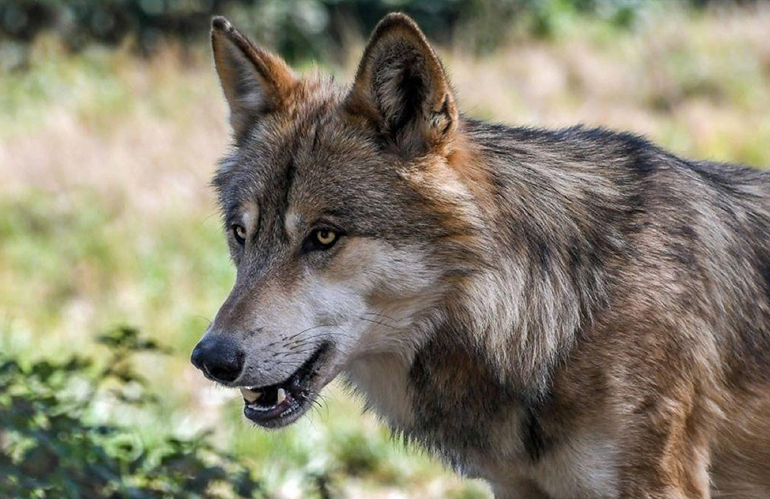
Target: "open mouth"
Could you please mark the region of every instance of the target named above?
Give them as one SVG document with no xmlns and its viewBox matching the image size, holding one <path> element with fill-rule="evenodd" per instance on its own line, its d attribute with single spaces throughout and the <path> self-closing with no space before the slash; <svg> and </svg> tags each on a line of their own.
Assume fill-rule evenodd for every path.
<svg viewBox="0 0 770 499">
<path fill-rule="evenodd" d="M 326 353 L 329 349 L 329 343 L 323 343 L 292 375 L 283 382 L 266 386 L 248 388 L 244 387 L 240 388 L 245 403 L 244 412 L 245 417 L 261 426 L 274 428 L 284 426 L 294 421 L 308 409 L 317 395 L 310 387 L 317 376 L 319 368 Z"/>
</svg>

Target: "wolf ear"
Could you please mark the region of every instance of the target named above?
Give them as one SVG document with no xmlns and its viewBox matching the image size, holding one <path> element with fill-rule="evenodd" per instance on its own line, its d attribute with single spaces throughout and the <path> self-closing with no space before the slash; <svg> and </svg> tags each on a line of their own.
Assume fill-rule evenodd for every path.
<svg viewBox="0 0 770 499">
<path fill-rule="evenodd" d="M 438 57 L 415 22 L 405 14 L 393 13 L 382 19 L 375 29 L 360 61 L 352 89 L 346 99 L 346 108 L 352 115 L 367 118 L 387 140 L 395 144 L 403 155 L 415 155 L 437 145 L 447 138 L 457 126 L 458 114 L 450 84 Z"/>
<path fill-rule="evenodd" d="M 229 21 L 223 17 L 215 17 L 212 22 L 211 40 L 215 65 L 230 111 L 230 122 L 237 136 L 242 135 L 249 126 L 265 114 L 278 110 L 285 106 L 297 81 L 291 70 L 282 59 L 257 46 L 235 29 Z"/>
</svg>

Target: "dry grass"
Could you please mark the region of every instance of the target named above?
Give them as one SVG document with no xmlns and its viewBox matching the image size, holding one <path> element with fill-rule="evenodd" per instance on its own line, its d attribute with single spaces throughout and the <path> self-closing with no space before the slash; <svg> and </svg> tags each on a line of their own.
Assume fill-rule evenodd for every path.
<svg viewBox="0 0 770 499">
<path fill-rule="evenodd" d="M 171 47 L 149 61 L 136 60 L 126 52 L 91 51 L 73 58 L 60 52 L 54 39 L 37 45 L 29 72 L 0 75 L 0 311 L 0 348 L 29 355 L 50 354 L 88 347 L 93 334 L 121 322 L 132 324 L 176 349 L 177 354 L 161 362 L 148 360 L 144 367 L 165 399 L 168 412 L 138 421 L 147 426 L 147 439 L 159 427 L 190 431 L 215 424 L 220 439 L 259 468 L 283 498 L 302 495 L 295 468 L 337 469 L 347 477 L 340 486 L 345 497 L 474 497 L 485 493 L 482 487 L 452 478 L 435 463 L 390 444 L 386 432 L 370 416 L 358 417 L 358 405 L 336 388 L 329 392 L 327 409 L 283 433 L 266 435 L 240 423 L 239 404 L 231 393 L 210 389 L 186 362 L 187 354 L 226 294 L 233 276 L 219 232 L 219 222 L 208 182 L 216 160 L 228 144 L 225 110 L 208 57 L 204 54 L 183 57 Z M 631 33 L 579 18 L 551 42 L 514 38 L 503 49 L 479 59 L 464 52 L 461 44 L 441 50 L 455 83 L 462 107 L 469 115 L 522 125 L 563 126 L 581 123 L 639 132 L 682 155 L 770 166 L 770 6 L 760 5 L 750 9 L 714 11 L 703 14 L 654 11 Z M 350 76 L 358 53 L 352 49 L 349 66 L 333 69 L 342 79 Z"/>
</svg>

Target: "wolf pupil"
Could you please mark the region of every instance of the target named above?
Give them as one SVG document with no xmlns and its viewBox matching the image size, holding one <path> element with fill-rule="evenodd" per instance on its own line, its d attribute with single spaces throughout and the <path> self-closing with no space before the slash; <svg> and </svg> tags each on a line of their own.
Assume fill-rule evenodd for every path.
<svg viewBox="0 0 770 499">
<path fill-rule="evenodd" d="M 234 236 L 236 240 L 239 244 L 244 244 L 245 242 L 246 233 L 245 228 L 241 226 L 236 224 L 232 228 Z"/>
</svg>

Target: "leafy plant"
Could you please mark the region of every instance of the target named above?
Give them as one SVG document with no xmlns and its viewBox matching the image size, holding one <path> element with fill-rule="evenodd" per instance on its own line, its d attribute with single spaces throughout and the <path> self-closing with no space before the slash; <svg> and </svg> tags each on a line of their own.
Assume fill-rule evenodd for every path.
<svg viewBox="0 0 770 499">
<path fill-rule="evenodd" d="M 267 497 L 249 469 L 208 443 L 206 434 L 187 439 L 165 434 L 158 444 L 144 446 L 135 428 L 93 422 L 96 405 L 106 403 L 114 410 L 136 405 L 151 412 L 159 402 L 146 391 L 144 378 L 134 369 L 131 360 L 139 352 L 162 353 L 163 349 L 153 341 L 142 338 L 134 328 L 122 327 L 100 337 L 99 342 L 107 348 L 106 362 L 99 366 L 93 358 L 75 356 L 63 361 L 40 360 L 26 364 L 0 353 L 0 497 L 31 498 L 213 498 Z"/>
</svg>

